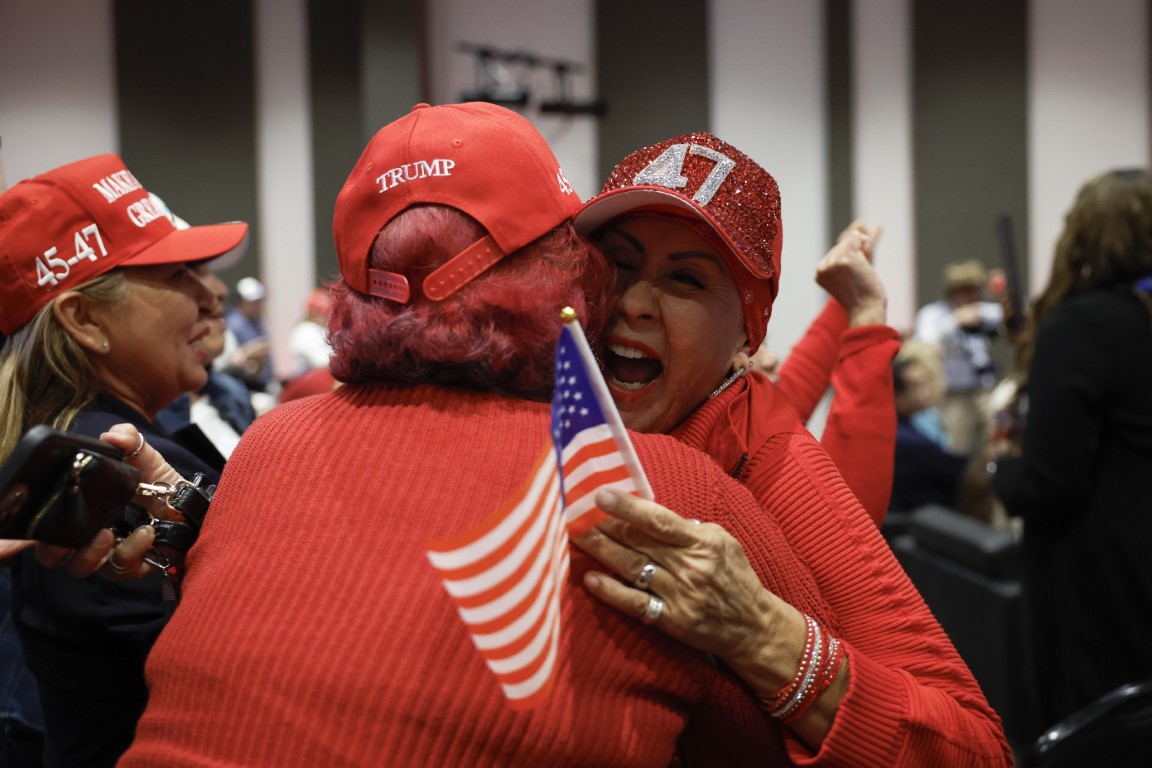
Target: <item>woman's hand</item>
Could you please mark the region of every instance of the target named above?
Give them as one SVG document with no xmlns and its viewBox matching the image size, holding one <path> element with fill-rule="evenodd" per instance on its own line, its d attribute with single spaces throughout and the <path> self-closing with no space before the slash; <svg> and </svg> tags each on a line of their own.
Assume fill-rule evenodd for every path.
<svg viewBox="0 0 1152 768">
<path fill-rule="evenodd" d="M 86 577 L 99 571 L 102 576 L 114 580 L 127 580 L 141 577 L 151 572 L 153 567 L 142 561 L 152 548 L 155 530 L 149 525 L 139 527 L 123 540 L 117 541 L 111 529 L 101 529 L 85 547 L 73 549 L 36 542 L 36 558 L 45 567 L 65 567 L 69 574 L 81 578 Z"/>
<path fill-rule="evenodd" d="M 652 623 L 679 641 L 720 658 L 757 690 L 775 690 L 787 684 L 795 670 L 804 644 L 805 624 L 801 614 L 762 586 L 738 541 L 718 525 L 688 520 L 653 502 L 606 490 L 597 495 L 597 505 L 611 516 L 574 543 L 614 573 L 588 572 L 584 585 L 601 600 L 627 614 L 644 621 L 655 595 L 664 604 Z M 643 570 L 650 564 L 655 568 L 647 578 Z"/>
<path fill-rule="evenodd" d="M 183 478 L 143 437 L 134 425 L 125 423 L 112 426 L 108 431 L 100 435 L 100 439 L 124 451 L 124 461 L 139 470 L 142 483 L 174 485 Z M 170 511 L 162 499 L 154 497 L 137 497 L 136 503 L 143 505 L 152 517 L 158 519 L 168 519 Z"/>
<path fill-rule="evenodd" d="M 155 569 L 143 560 L 152 549 L 156 533 L 151 525 L 142 525 L 125 538 L 117 540 L 111 529 L 102 529 L 83 547 L 74 549 L 37 542 L 17 542 L 0 540 L 0 556 L 17 552 L 35 544 L 37 560 L 46 567 L 65 567 L 71 575 L 82 578 L 97 572 L 111 580 L 126 580 L 143 577 Z M 166 483 L 172 486 L 182 478 L 131 424 L 117 424 L 100 436 L 101 440 L 122 449 L 125 461 L 140 471 L 142 482 L 153 484 Z M 167 519 L 170 511 L 162 499 L 137 497 L 137 501 L 143 504 L 154 519 Z"/>
<path fill-rule="evenodd" d="M 648 621 L 654 595 L 664 604 L 651 623 L 687 645 L 716 655 L 754 690 L 763 693 L 778 691 L 791 683 L 803 656 L 806 638 L 806 619 L 799 611 L 762 586 L 738 541 L 720 526 L 687 520 L 654 502 L 604 489 L 597 494 L 597 505 L 611 517 L 574 542 L 620 578 L 592 571 L 585 575 L 585 586 L 602 601 L 640 620 Z M 814 750 L 818 750 L 829 730 L 848 685 L 848 666 L 843 662 L 830 685 L 800 718 L 790 723 L 789 728 Z M 656 569 L 645 575 L 648 564 Z"/>
<path fill-rule="evenodd" d="M 28 540 L 16 540 L 0 539 L 0 562 L 17 554 L 28 547 L 34 546 L 35 542 Z"/>
<path fill-rule="evenodd" d="M 842 232 L 836 243 L 821 260 L 816 270 L 816 282 L 828 292 L 847 312 L 850 327 L 881 324 L 886 323 L 887 294 L 884 286 L 872 264 L 873 251 L 880 234 L 879 226 L 868 226 L 857 220 Z"/>
<path fill-rule="evenodd" d="M 873 261 L 875 247 L 882 233 L 882 227 L 878 225 L 869 225 L 859 218 L 852 221 L 837 237 L 837 244 L 855 235 L 861 236 L 864 253 L 869 261 Z"/>
</svg>

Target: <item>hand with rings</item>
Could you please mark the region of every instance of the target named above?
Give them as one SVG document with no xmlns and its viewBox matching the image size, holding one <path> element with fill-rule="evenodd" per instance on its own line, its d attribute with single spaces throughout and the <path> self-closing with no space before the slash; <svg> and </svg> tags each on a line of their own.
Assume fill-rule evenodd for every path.
<svg viewBox="0 0 1152 768">
<path fill-rule="evenodd" d="M 110 529 L 101 529 L 85 546 L 75 549 L 36 542 L 36 558 L 44 567 L 65 568 L 70 575 L 83 578 L 98 572 L 104 577 L 115 580 L 137 579 L 153 569 L 142 561 L 152 548 L 154 540 L 154 530 L 145 524 L 124 539 L 117 539 Z"/>
<path fill-rule="evenodd" d="M 151 551 L 155 532 L 151 525 L 143 525 L 123 539 L 117 539 L 110 529 L 102 529 L 84 547 L 73 549 L 36 542 L 36 559 L 46 567 L 65 567 L 72 576 L 85 577 L 97 572 L 108 579 L 119 580 L 139 578 L 153 571 L 153 567 L 144 562 L 143 558 Z M 117 424 L 101 435 L 100 439 L 117 447 L 124 453 L 124 460 L 139 470 L 142 482 L 175 484 L 181 477 L 145 439 L 135 426 L 128 424 Z M 169 512 L 162 499 L 137 499 L 148 506 L 150 515 L 156 518 L 166 518 Z"/>
<path fill-rule="evenodd" d="M 688 645 L 727 660 L 745 660 L 755 652 L 751 646 L 772 633 L 772 622 L 797 611 L 762 586 L 737 540 L 719 526 L 684 518 L 654 502 L 611 491 L 600 491 L 596 504 L 611 516 L 574 542 L 603 566 L 608 572 L 590 571 L 585 578 L 585 586 L 602 601 L 646 624 L 652 624 Z"/>
<path fill-rule="evenodd" d="M 100 435 L 100 439 L 117 447 L 124 453 L 124 461 L 137 469 L 140 473 L 140 481 L 144 483 L 175 485 L 182 477 L 144 437 L 133 424 L 114 424 L 108 431 Z M 152 517 L 159 519 L 167 519 L 170 511 L 161 499 L 155 498 L 145 499 L 138 497 L 137 502 L 145 506 Z"/>
<path fill-rule="evenodd" d="M 151 525 L 144 525 L 139 527 L 124 539 L 118 539 L 100 568 L 101 575 L 112 580 L 127 580 L 139 578 L 156 570 L 143 559 L 151 552 L 155 537 L 155 531 Z"/>
<path fill-rule="evenodd" d="M 664 606 L 663 600 L 653 593 L 649 598 L 644 614 L 640 619 L 647 624 L 655 623 L 659 618 Z M 641 569 L 635 582 L 636 588 L 647 591 L 656 572 L 656 567 L 654 563 L 648 562 Z"/>
</svg>

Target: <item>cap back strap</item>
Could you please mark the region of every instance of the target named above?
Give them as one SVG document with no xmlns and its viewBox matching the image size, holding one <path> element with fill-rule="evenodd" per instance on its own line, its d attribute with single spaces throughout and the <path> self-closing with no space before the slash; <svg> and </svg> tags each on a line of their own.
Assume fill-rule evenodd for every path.
<svg viewBox="0 0 1152 768">
<path fill-rule="evenodd" d="M 504 253 L 490 235 L 485 236 L 441 266 L 425 279 L 423 285 L 425 295 L 431 300 L 438 301 L 445 299 L 504 257 Z"/>
<path fill-rule="evenodd" d="M 369 269 L 368 274 L 369 280 L 368 291 L 370 295 L 387 299 L 401 303 L 407 303 L 410 298 L 410 288 L 407 278 L 401 274 L 381 270 Z"/>
<path fill-rule="evenodd" d="M 486 235 L 428 275 L 423 282 L 423 289 L 426 297 L 434 301 L 440 301 L 450 296 L 470 281 L 500 260 L 505 254 L 490 235 Z M 406 304 L 411 298 L 409 281 L 402 274 L 380 270 L 369 269 L 369 294 Z"/>
</svg>

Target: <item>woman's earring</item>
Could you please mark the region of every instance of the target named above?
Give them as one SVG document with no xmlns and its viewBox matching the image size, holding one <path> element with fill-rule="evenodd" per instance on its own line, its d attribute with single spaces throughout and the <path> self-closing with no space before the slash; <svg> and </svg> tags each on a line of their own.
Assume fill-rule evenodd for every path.
<svg viewBox="0 0 1152 768">
<path fill-rule="evenodd" d="M 104 339 L 102 342 L 101 347 L 103 351 L 108 351 L 110 347 L 108 339 Z"/>
<path fill-rule="evenodd" d="M 709 399 L 713 398 L 720 394 L 733 384 L 735 381 L 745 373 L 745 367 L 741 366 L 739 369 L 733 372 L 724 380 L 720 386 L 709 395 Z"/>
</svg>

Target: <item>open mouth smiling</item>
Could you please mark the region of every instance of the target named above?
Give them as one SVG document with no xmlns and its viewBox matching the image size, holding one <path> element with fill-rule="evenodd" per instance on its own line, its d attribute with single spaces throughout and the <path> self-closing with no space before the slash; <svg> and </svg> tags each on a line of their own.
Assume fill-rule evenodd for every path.
<svg viewBox="0 0 1152 768">
<path fill-rule="evenodd" d="M 648 350 L 613 340 L 609 343 L 604 355 L 604 364 L 610 383 L 619 389 L 628 392 L 636 392 L 642 389 L 659 377 L 663 371 L 663 363 Z"/>
</svg>

